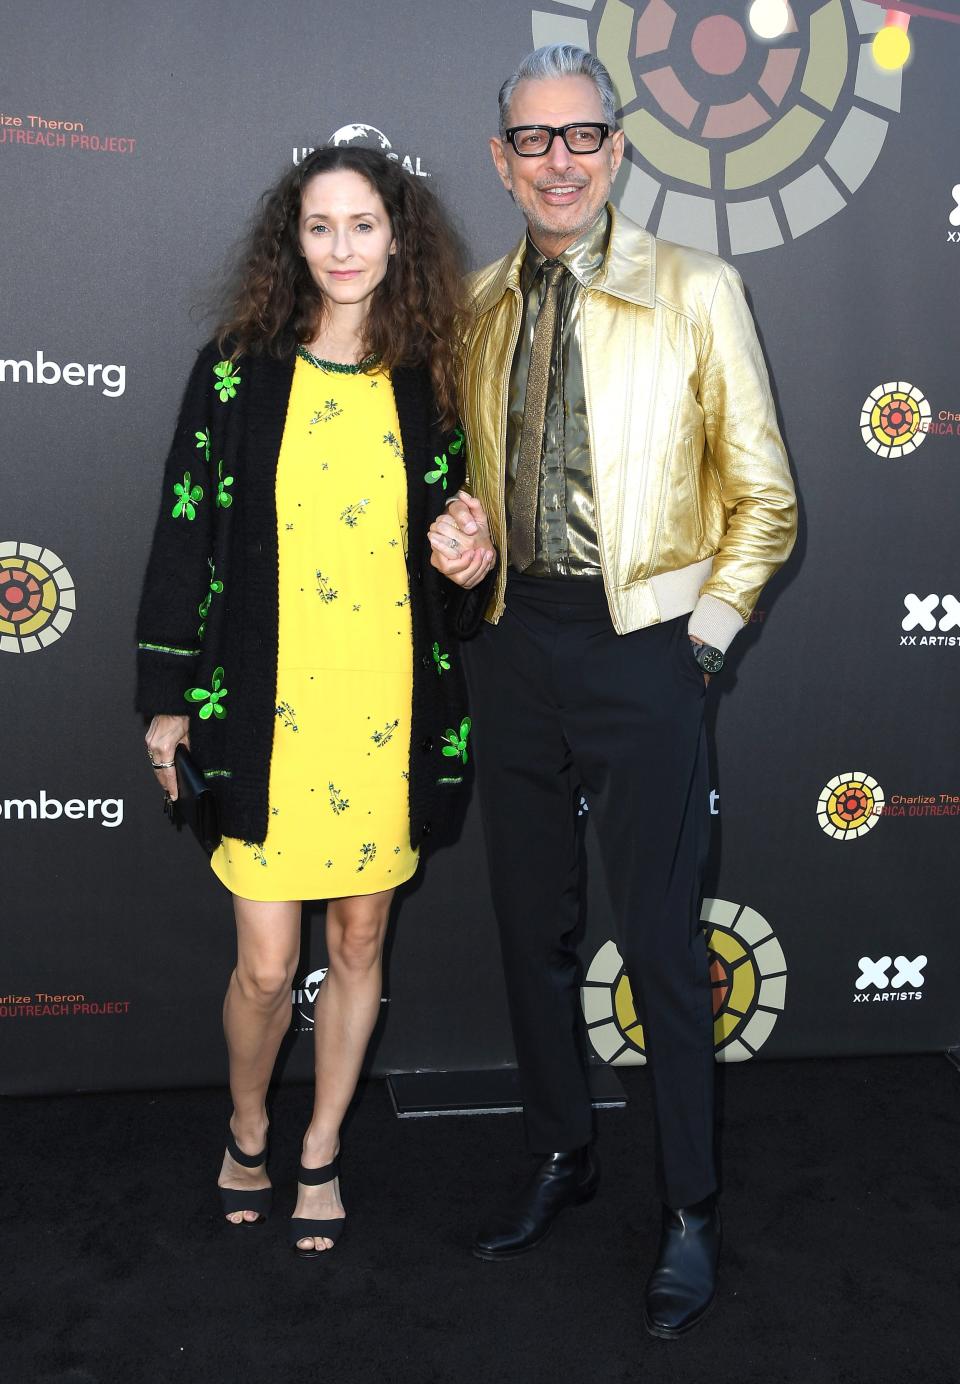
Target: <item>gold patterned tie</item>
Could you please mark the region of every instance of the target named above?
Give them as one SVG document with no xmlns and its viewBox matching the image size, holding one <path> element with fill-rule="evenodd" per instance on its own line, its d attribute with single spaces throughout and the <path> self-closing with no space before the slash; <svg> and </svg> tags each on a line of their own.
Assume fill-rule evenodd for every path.
<svg viewBox="0 0 960 1384">
<path fill-rule="evenodd" d="M 536 555 L 536 526 L 542 453 L 550 368 L 556 323 L 559 292 L 564 266 L 557 262 L 543 266 L 543 275 L 546 287 L 536 321 L 529 360 L 517 469 L 512 498 L 512 511 L 509 540 L 509 553 L 512 566 L 521 572 L 531 565 Z"/>
</svg>

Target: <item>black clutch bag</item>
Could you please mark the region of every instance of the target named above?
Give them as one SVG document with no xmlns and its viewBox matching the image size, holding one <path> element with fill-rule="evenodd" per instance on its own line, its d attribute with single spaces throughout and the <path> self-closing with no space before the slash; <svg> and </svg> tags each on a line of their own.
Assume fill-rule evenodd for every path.
<svg viewBox="0 0 960 1384">
<path fill-rule="evenodd" d="M 219 845 L 222 837 L 215 796 L 196 763 L 184 745 L 178 745 L 175 752 L 174 761 L 178 792 L 178 798 L 174 800 L 168 797 L 165 801 L 165 810 L 172 823 L 179 828 L 185 825 L 192 831 L 207 854 L 211 855 Z"/>
</svg>

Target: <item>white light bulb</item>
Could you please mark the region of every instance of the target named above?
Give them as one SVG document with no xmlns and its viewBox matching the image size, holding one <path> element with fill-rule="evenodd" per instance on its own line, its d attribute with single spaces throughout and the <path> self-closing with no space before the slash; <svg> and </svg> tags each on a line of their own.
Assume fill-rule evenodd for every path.
<svg viewBox="0 0 960 1384">
<path fill-rule="evenodd" d="M 748 13 L 748 21 L 755 34 L 762 39 L 774 39 L 786 32 L 790 22 L 790 11 L 786 0 L 753 0 Z"/>
</svg>

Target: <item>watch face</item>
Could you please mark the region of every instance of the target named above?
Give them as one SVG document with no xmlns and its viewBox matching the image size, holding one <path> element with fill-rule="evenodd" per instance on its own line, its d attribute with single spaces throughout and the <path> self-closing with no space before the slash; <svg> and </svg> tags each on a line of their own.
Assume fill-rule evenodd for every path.
<svg viewBox="0 0 960 1384">
<path fill-rule="evenodd" d="M 724 656 L 721 651 L 711 646 L 704 645 L 694 651 L 697 661 L 702 669 L 710 675 L 720 672 L 724 665 Z"/>
</svg>

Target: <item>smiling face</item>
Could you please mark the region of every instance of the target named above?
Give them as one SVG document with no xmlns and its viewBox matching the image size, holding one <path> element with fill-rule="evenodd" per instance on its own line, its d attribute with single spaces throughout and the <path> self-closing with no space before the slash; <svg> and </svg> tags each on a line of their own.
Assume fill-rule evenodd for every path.
<svg viewBox="0 0 960 1384">
<path fill-rule="evenodd" d="M 624 134 L 619 130 L 607 138 L 595 154 L 571 154 L 560 137 L 555 137 L 547 154 L 536 157 L 520 157 L 509 143 L 495 137 L 489 142 L 498 174 L 526 219 L 530 234 L 539 249 L 550 259 L 561 253 L 592 225 L 609 197 L 610 187 L 623 156 Z M 572 75 L 519 82 L 510 101 L 509 126 L 542 125 L 560 127 L 577 122 L 606 123 L 597 87 L 588 76 Z"/>
<path fill-rule="evenodd" d="M 303 187 L 298 232 L 300 247 L 312 278 L 331 306 L 369 305 L 369 299 L 386 274 L 390 255 L 396 252 L 396 245 L 387 211 L 378 192 L 361 174 L 349 169 L 338 169 L 316 175 Z"/>
</svg>

